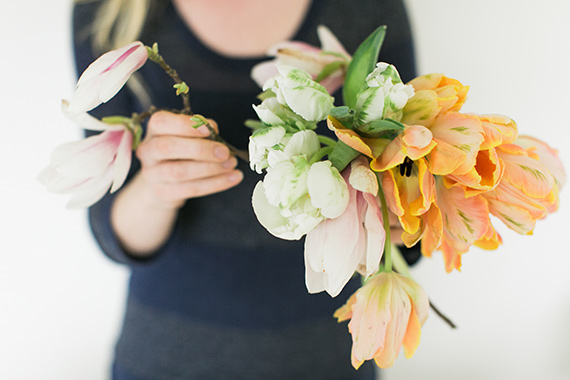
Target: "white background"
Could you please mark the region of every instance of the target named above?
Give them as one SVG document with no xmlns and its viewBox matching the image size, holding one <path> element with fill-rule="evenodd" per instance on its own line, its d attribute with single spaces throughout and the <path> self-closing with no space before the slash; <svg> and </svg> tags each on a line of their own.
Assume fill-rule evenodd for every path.
<svg viewBox="0 0 570 380">
<path fill-rule="evenodd" d="M 65 197 L 48 194 L 34 179 L 47 162 L 54 146 L 80 137 L 81 133 L 59 114 L 60 99 L 72 95 L 73 75 L 69 30 L 71 3 L 67 0 L 30 0 L 23 2 L 3 1 L 0 7 L 0 219 L 0 380 L 102 380 L 107 378 L 113 343 L 120 324 L 127 276 L 126 270 L 105 259 L 93 242 L 82 211 L 67 211 Z M 383 379 L 519 379 L 570 379 L 570 248 L 570 193 L 567 186 L 561 193 L 561 210 L 538 223 L 533 237 L 522 237 L 499 225 L 504 244 L 498 251 L 487 252 L 474 249 L 464 256 L 462 273 L 445 274 L 441 254 L 422 261 L 413 271 L 416 280 L 424 287 L 435 304 L 458 324 L 458 330 L 451 330 L 432 314 L 426 323 L 417 353 L 410 361 L 401 356 L 392 369 L 383 372 Z M 570 168 L 569 66 L 570 0 L 485 0 L 469 1 L 447 0 L 407 0 L 415 32 L 420 73 L 442 72 L 471 86 L 469 98 L 463 109 L 469 112 L 506 114 L 517 121 L 520 132 L 538 137 L 559 149 L 562 161 Z"/>
</svg>

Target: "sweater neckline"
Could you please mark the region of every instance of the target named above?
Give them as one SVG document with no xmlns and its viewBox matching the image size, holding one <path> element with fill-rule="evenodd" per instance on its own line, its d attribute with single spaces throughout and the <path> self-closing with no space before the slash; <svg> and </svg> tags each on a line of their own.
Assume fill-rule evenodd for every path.
<svg viewBox="0 0 570 380">
<path fill-rule="evenodd" d="M 254 65 L 270 58 L 271 57 L 265 55 L 250 57 L 236 57 L 225 55 L 211 48 L 201 41 L 201 40 L 184 21 L 177 11 L 173 3 L 169 2 L 167 12 L 171 12 L 174 14 L 175 26 L 180 31 L 179 35 L 187 42 L 189 46 L 205 59 L 217 63 L 250 68 Z M 307 35 L 311 26 L 311 20 L 314 20 L 317 13 L 319 0 L 312 0 L 303 19 L 293 36 L 291 40 L 300 40 L 302 35 Z"/>
</svg>

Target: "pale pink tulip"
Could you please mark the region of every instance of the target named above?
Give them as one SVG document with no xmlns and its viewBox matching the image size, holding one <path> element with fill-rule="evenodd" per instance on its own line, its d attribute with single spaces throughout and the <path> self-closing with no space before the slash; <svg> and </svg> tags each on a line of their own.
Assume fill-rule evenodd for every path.
<svg viewBox="0 0 570 380">
<path fill-rule="evenodd" d="M 333 297 L 337 296 L 356 271 L 367 277 L 378 271 L 379 263 L 383 253 L 385 238 L 385 232 L 382 221 L 382 215 L 376 193 L 378 188 L 375 175 L 368 167 L 368 161 L 363 156 L 342 172 L 347 183 L 349 191 L 349 200 L 345 212 L 339 217 L 322 221 L 314 230 L 307 234 L 305 246 L 306 285 L 309 293 L 317 293 L 325 290 Z M 367 174 L 362 172 L 367 169 Z"/>
<path fill-rule="evenodd" d="M 56 148 L 52 154 L 50 165 L 39 174 L 38 180 L 46 186 L 47 190 L 56 193 L 73 193 L 73 197 L 68 204 L 68 208 L 81 208 L 90 206 L 102 198 L 109 189 L 114 192 L 122 186 L 130 169 L 133 138 L 133 134 L 126 126 L 118 124 L 106 124 L 85 113 L 71 117 L 76 122 L 83 128 L 93 130 L 102 130 L 103 132 L 76 142 L 66 143 Z M 64 101 L 64 113 L 67 109 L 67 105 Z"/>
<path fill-rule="evenodd" d="M 137 70 L 144 65 L 148 57 L 147 49 L 142 43 L 137 41 L 130 44 L 119 49 L 111 51 L 101 56 L 86 69 L 78 80 L 77 85 L 69 106 L 69 113 L 75 115 L 86 112 L 111 99 L 124 85 L 132 74 Z"/>
<path fill-rule="evenodd" d="M 304 42 L 290 41 L 280 43 L 270 48 L 266 55 L 276 57 L 273 60 L 261 63 L 252 68 L 251 77 L 260 87 L 270 78 L 278 74 L 276 64 L 282 64 L 300 69 L 309 73 L 315 79 L 327 65 L 338 61 L 339 66 L 327 77 L 320 82 L 331 95 L 342 86 L 346 69 L 351 57 L 331 31 L 321 24 L 317 29 L 318 34 L 321 45 L 320 49 Z"/>
<path fill-rule="evenodd" d="M 427 318 L 429 309 L 429 302 L 426 294 L 414 281 L 402 275 L 393 272 L 389 273 L 383 272 L 373 277 L 354 294 L 350 298 L 345 305 L 337 310 L 334 315 L 340 322 L 350 319 L 348 326 L 353 339 L 352 354 L 352 364 L 357 370 L 365 360 L 374 359 L 377 365 L 382 368 L 387 368 L 392 366 L 402 346 L 407 359 L 413 356 L 419 344 L 421 333 L 421 327 Z"/>
</svg>

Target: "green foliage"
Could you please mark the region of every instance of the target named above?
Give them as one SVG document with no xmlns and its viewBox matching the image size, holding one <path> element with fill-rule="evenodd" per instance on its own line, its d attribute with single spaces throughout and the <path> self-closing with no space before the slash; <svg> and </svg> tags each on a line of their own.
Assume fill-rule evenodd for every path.
<svg viewBox="0 0 570 380">
<path fill-rule="evenodd" d="M 186 94 L 189 92 L 189 88 L 185 82 L 181 82 L 183 83 L 178 83 L 173 85 L 173 86 L 176 90 L 176 95 Z"/>
<path fill-rule="evenodd" d="M 360 155 L 360 153 L 344 143 L 339 140 L 334 148 L 332 152 L 328 157 L 334 167 L 337 168 L 340 172 L 353 160 Z"/>
<path fill-rule="evenodd" d="M 348 68 L 343 91 L 343 96 L 344 104 L 351 108 L 355 108 L 358 93 L 362 87 L 366 78 L 373 70 L 377 62 L 379 53 L 386 33 L 386 26 L 380 26 L 364 41 L 363 41 L 354 54 Z"/>
<path fill-rule="evenodd" d="M 401 123 L 392 119 L 386 119 L 382 120 L 376 120 L 362 125 L 356 128 L 356 131 L 362 136 L 368 138 L 383 138 L 392 139 L 397 136 L 400 132 L 404 130 L 404 125 Z"/>
<path fill-rule="evenodd" d="M 320 82 L 329 76 L 341 67 L 347 63 L 343 61 L 333 61 L 325 66 L 315 79 L 316 82 Z"/>
<path fill-rule="evenodd" d="M 355 111 L 346 106 L 335 107 L 335 108 L 331 109 L 330 114 L 333 117 L 345 127 L 349 129 L 353 129 Z"/>
</svg>

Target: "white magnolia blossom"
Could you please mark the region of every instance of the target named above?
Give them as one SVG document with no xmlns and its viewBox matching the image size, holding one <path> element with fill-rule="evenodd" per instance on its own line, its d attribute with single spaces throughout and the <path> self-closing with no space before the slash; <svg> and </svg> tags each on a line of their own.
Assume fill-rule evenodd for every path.
<svg viewBox="0 0 570 380">
<path fill-rule="evenodd" d="M 142 43 L 137 41 L 116 50 L 111 51 L 101 56 L 86 69 L 78 80 L 75 91 L 69 104 L 68 112 L 72 115 L 77 115 L 86 112 L 111 99 L 124 85 L 133 73 L 145 64 L 148 57 L 147 49 Z"/>
<path fill-rule="evenodd" d="M 317 121 L 324 120 L 328 115 L 333 106 L 334 99 L 323 86 L 312 80 L 311 75 L 304 71 L 293 67 L 282 65 L 277 66 L 279 75 L 271 78 L 265 82 L 263 89 L 265 91 L 269 89 L 275 94 L 278 102 L 283 105 L 287 106 L 294 112 L 308 121 Z"/>
<path fill-rule="evenodd" d="M 133 137 L 132 132 L 123 124 L 107 124 L 102 122 L 86 113 L 75 115 L 71 115 L 68 111 L 68 103 L 64 101 L 63 110 L 65 114 L 82 127 L 86 129 L 102 131 L 102 133 L 74 142 L 61 145 L 54 150 L 51 157 L 50 165 L 39 174 L 38 180 L 45 185 L 48 191 L 56 193 L 72 193 L 73 197 L 68 204 L 68 208 L 81 208 L 90 206 L 102 198 L 108 191 L 115 192 L 123 185 L 130 168 Z"/>
<path fill-rule="evenodd" d="M 368 75 L 366 79 L 366 86 L 357 95 L 356 111 L 355 122 L 360 125 L 376 120 L 387 118 L 394 118 L 398 119 L 402 109 L 410 98 L 414 95 L 414 90 L 412 86 L 403 84 L 395 67 L 383 62 L 379 62 L 373 72 Z"/>
</svg>

